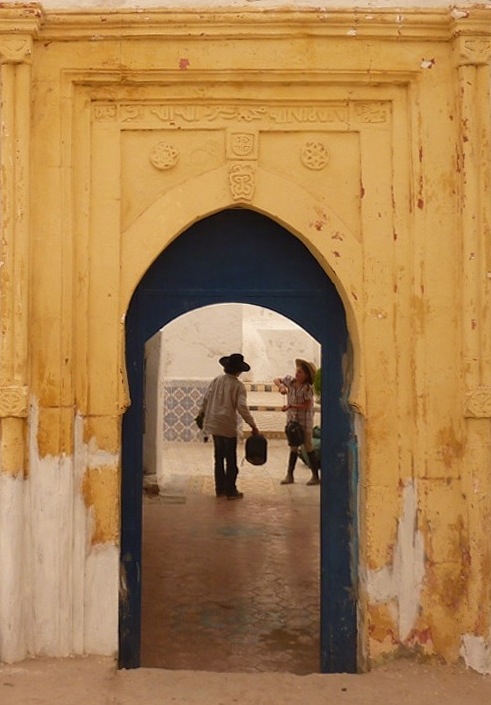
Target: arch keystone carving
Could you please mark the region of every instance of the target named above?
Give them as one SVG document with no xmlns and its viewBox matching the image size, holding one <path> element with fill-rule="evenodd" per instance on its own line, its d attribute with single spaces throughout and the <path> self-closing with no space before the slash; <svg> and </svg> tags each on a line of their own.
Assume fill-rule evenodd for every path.
<svg viewBox="0 0 491 705">
<path fill-rule="evenodd" d="M 251 201 L 253 197 L 255 189 L 255 170 L 254 165 L 248 162 L 236 162 L 229 165 L 229 182 L 232 198 L 236 201 L 242 200 L 247 201 Z"/>
</svg>

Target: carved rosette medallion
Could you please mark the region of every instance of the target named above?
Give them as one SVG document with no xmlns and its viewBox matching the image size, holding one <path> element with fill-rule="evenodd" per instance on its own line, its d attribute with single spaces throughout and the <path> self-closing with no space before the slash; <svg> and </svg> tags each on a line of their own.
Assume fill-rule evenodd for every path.
<svg viewBox="0 0 491 705">
<path fill-rule="evenodd" d="M 491 386 L 482 386 L 470 391 L 466 394 L 465 417 L 482 418 L 487 418 L 491 417 Z"/>
<path fill-rule="evenodd" d="M 229 183 L 232 196 L 235 201 L 242 200 L 250 201 L 254 195 L 255 185 L 255 169 L 253 164 L 248 162 L 237 162 L 229 165 Z"/>
<path fill-rule="evenodd" d="M 150 153 L 149 158 L 151 164 L 158 170 L 168 170 L 174 167 L 178 161 L 179 155 L 178 149 L 168 142 L 161 141 L 155 144 Z"/>
<path fill-rule="evenodd" d="M 0 388 L 0 418 L 17 417 L 27 417 L 27 401 L 28 395 L 26 386 L 5 386 Z"/>
<path fill-rule="evenodd" d="M 309 140 L 303 145 L 301 152 L 301 160 L 304 166 L 309 169 L 318 171 L 323 169 L 327 166 L 329 159 L 329 153 L 324 143 L 319 141 Z"/>
</svg>

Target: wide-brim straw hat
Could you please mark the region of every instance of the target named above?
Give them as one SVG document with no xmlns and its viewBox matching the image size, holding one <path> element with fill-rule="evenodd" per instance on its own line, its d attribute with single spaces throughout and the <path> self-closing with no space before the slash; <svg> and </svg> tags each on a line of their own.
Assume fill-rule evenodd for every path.
<svg viewBox="0 0 491 705">
<path fill-rule="evenodd" d="M 296 367 L 301 367 L 305 372 L 309 378 L 309 384 L 313 384 L 315 375 L 316 373 L 316 369 L 315 365 L 311 362 L 301 359 L 296 359 L 295 362 Z"/>
</svg>

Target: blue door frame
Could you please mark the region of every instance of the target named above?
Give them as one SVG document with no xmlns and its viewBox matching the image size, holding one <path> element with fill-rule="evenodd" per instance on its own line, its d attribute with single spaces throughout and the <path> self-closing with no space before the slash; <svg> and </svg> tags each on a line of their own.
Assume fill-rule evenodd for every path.
<svg viewBox="0 0 491 705">
<path fill-rule="evenodd" d="M 357 672 L 357 570 L 355 514 L 356 454 L 351 415 L 345 400 L 343 361 L 348 349 L 348 336 L 344 307 L 332 282 L 304 245 L 288 231 L 267 217 L 251 210 L 229 209 L 199 221 L 176 239 L 150 266 L 134 293 L 126 318 L 126 360 L 131 403 L 123 418 L 121 510 L 121 542 L 119 628 L 119 664 L 123 669 L 140 667 L 143 439 L 143 366 L 145 341 L 176 317 L 203 306 L 222 303 L 248 303 L 274 310 L 294 321 L 316 338 L 322 347 L 322 475 L 320 513 L 321 549 L 320 672 Z"/>
</svg>

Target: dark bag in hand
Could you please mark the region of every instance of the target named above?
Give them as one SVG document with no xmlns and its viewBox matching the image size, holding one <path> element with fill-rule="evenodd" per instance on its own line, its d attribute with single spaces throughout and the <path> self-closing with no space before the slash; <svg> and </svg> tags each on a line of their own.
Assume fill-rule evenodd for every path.
<svg viewBox="0 0 491 705">
<path fill-rule="evenodd" d="M 304 436 L 302 428 L 298 421 L 293 420 L 288 422 L 285 427 L 285 434 L 286 434 L 289 446 L 294 447 L 302 445 L 304 441 Z"/>
<path fill-rule="evenodd" d="M 254 465 L 263 465 L 267 459 L 267 439 L 261 434 L 256 434 L 248 437 L 245 442 L 245 457 L 248 462 Z"/>
</svg>

